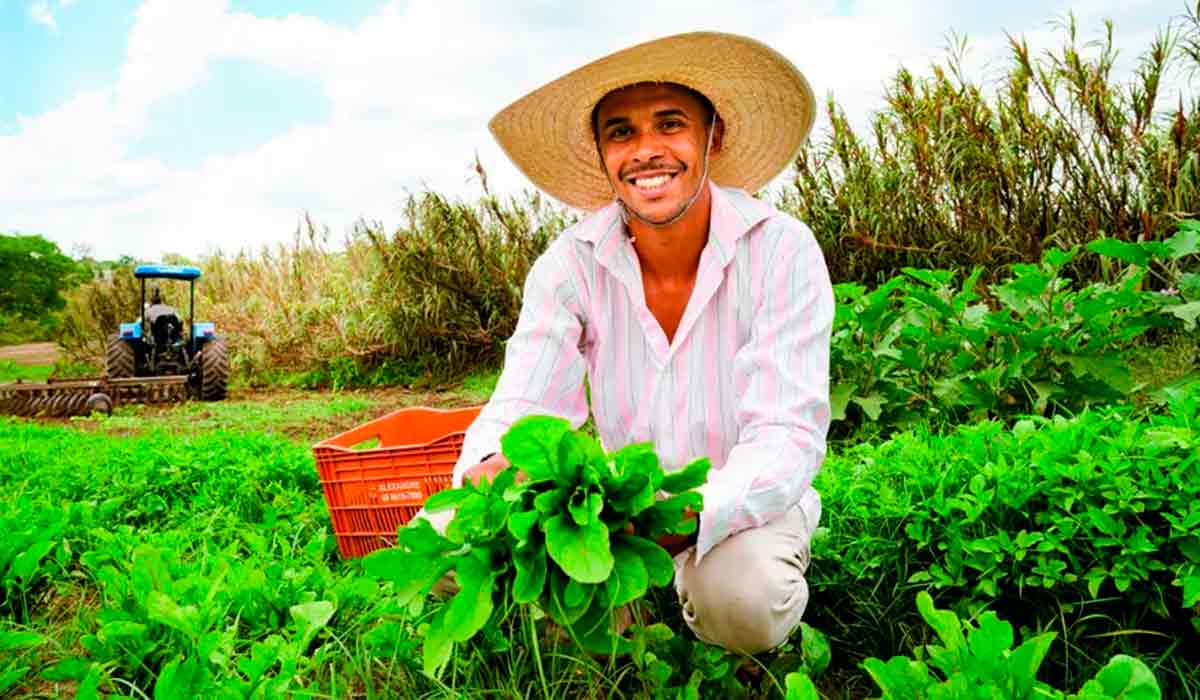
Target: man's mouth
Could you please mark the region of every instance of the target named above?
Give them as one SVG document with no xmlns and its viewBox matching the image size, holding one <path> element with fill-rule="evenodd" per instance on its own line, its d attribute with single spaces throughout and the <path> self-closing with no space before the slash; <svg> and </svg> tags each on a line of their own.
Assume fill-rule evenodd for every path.
<svg viewBox="0 0 1200 700">
<path fill-rule="evenodd" d="M 678 172 L 662 171 L 649 174 L 642 174 L 627 178 L 626 181 L 634 186 L 641 192 L 645 194 L 653 194 L 663 189 L 669 181 L 675 178 Z"/>
</svg>

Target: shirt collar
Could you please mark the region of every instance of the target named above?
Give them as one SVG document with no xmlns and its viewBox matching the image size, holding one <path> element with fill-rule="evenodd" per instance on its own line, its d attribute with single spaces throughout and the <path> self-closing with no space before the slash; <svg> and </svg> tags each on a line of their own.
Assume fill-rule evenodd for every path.
<svg viewBox="0 0 1200 700">
<path fill-rule="evenodd" d="M 710 242 L 722 266 L 726 265 L 732 260 L 737 241 L 755 225 L 774 214 L 774 209 L 768 204 L 752 197 L 743 190 L 718 186 L 710 180 L 709 185 L 712 201 L 710 213 Z M 621 247 L 625 234 L 618 204 L 614 201 L 590 215 L 580 222 L 576 235 L 579 239 L 593 244 L 593 254 L 602 263 L 611 264 Z"/>
</svg>

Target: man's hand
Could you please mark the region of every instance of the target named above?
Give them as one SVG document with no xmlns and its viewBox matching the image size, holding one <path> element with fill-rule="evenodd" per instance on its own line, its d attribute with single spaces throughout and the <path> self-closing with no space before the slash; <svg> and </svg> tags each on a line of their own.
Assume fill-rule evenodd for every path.
<svg viewBox="0 0 1200 700">
<path fill-rule="evenodd" d="M 508 459 L 501 453 L 495 453 L 483 461 L 465 470 L 463 477 L 465 482 L 478 486 L 480 480 L 486 477 L 490 483 L 495 480 L 495 476 L 511 465 Z M 521 480 L 523 475 L 518 474 L 517 481 Z"/>
<path fill-rule="evenodd" d="M 674 557 L 696 543 L 697 539 L 698 527 L 697 531 L 687 535 L 665 535 L 659 538 L 658 544 L 668 551 L 671 556 Z M 697 513 L 688 508 L 685 512 L 685 519 L 694 519 L 698 517 Z"/>
<path fill-rule="evenodd" d="M 665 535 L 659 538 L 657 543 L 665 549 L 673 557 L 677 555 L 696 543 L 697 539 L 697 533 L 695 532 L 689 535 Z M 685 512 L 685 519 L 693 519 L 698 517 L 697 513 L 688 508 Z M 624 533 L 634 536 L 636 533 L 632 523 L 626 526 Z"/>
</svg>

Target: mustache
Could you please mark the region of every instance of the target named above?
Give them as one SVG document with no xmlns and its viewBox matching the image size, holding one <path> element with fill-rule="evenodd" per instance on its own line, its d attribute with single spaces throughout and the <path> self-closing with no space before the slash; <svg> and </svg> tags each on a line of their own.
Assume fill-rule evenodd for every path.
<svg viewBox="0 0 1200 700">
<path fill-rule="evenodd" d="M 674 164 L 670 164 L 658 162 L 653 162 L 642 165 L 632 166 L 620 172 L 619 177 L 622 181 L 646 172 L 668 170 L 676 174 L 680 173 L 686 170 L 686 166 L 681 163 Z"/>
</svg>

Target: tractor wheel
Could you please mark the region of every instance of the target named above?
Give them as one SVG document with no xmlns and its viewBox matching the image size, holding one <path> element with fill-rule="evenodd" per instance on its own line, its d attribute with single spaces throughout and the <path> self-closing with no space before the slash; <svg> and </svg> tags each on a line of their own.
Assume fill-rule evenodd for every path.
<svg viewBox="0 0 1200 700">
<path fill-rule="evenodd" d="M 106 364 L 107 376 L 111 379 L 134 377 L 136 369 L 135 352 L 131 344 L 122 340 L 119 335 L 114 334 L 109 337 L 106 352 Z"/>
<path fill-rule="evenodd" d="M 200 396 L 202 400 L 215 401 L 225 399 L 227 392 L 227 384 L 230 367 L 223 338 L 214 337 L 203 346 L 200 353 Z"/>
</svg>

